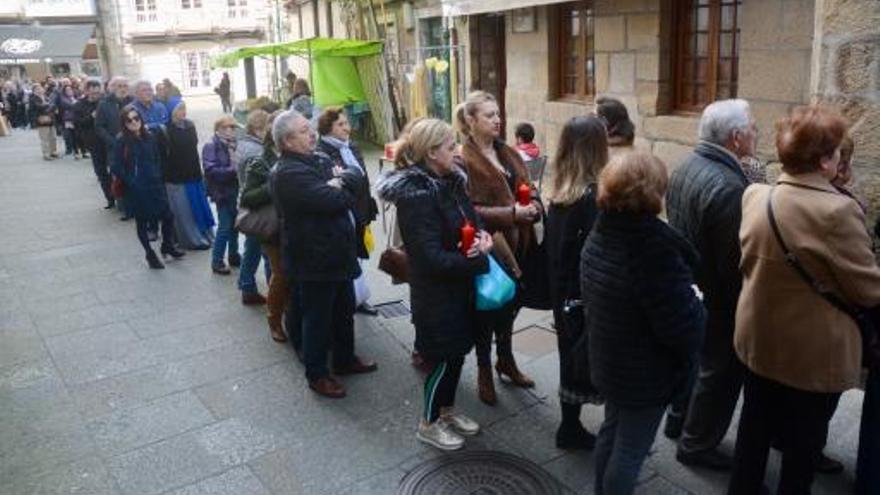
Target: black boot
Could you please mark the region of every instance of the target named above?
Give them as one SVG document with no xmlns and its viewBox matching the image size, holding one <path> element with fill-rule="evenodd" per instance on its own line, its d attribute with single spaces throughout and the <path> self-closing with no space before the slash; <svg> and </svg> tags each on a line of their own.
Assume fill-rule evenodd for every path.
<svg viewBox="0 0 880 495">
<path fill-rule="evenodd" d="M 583 426 L 580 421 L 581 404 L 561 403 L 562 415 L 562 421 L 556 433 L 556 447 L 560 449 L 571 450 L 592 450 L 595 446 L 596 436 L 588 432 Z"/>
<path fill-rule="evenodd" d="M 151 269 L 164 269 L 165 267 L 163 263 L 159 259 L 155 252 L 153 250 L 149 250 L 146 255 L 146 260 L 148 264 Z"/>
<path fill-rule="evenodd" d="M 103 208 L 106 209 L 113 209 L 115 206 L 115 199 L 113 198 L 111 198 L 107 200 L 107 205 Z"/>
<path fill-rule="evenodd" d="M 163 245 L 161 248 L 161 254 L 164 256 L 170 256 L 176 259 L 179 259 L 185 256 L 186 252 L 180 251 L 173 245 L 165 246 Z"/>
</svg>

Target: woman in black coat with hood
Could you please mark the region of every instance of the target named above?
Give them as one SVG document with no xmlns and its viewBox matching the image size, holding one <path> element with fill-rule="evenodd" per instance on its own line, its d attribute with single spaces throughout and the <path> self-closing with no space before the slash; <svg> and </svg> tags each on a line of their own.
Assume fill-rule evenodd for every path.
<svg viewBox="0 0 880 495">
<path fill-rule="evenodd" d="M 705 319 L 705 310 L 694 287 L 693 271 L 697 265 L 697 254 L 682 236 L 657 217 L 661 210 L 668 180 L 665 165 L 648 153 L 632 152 L 616 156 L 600 174 L 597 201 L 600 213 L 585 243 L 581 258 L 581 292 L 589 338 L 589 366 L 592 383 L 606 399 L 605 416 L 596 445 L 596 494 L 624 495 L 633 493 L 641 466 L 651 447 L 666 406 L 688 391 L 694 379 Z"/>
<path fill-rule="evenodd" d="M 436 119 L 426 119 L 416 124 L 397 150 L 396 169 L 380 177 L 377 187 L 380 197 L 396 205 L 398 223 L 408 257 L 412 314 L 416 333 L 416 350 L 427 360 L 433 363 L 433 369 L 426 379 L 424 412 L 417 435 L 420 440 L 443 450 L 453 450 L 463 447 L 464 439 L 459 435 L 473 435 L 479 433 L 479 424 L 465 416 L 453 412 L 455 394 L 465 357 L 474 345 L 475 295 L 475 276 L 487 272 L 489 267 L 488 253 L 492 248 L 491 235 L 479 229 L 470 248 L 461 247 L 462 226 L 469 225 L 475 229 L 479 226 L 478 219 L 466 193 L 464 173 L 454 165 L 455 141 L 450 125 Z"/>
</svg>

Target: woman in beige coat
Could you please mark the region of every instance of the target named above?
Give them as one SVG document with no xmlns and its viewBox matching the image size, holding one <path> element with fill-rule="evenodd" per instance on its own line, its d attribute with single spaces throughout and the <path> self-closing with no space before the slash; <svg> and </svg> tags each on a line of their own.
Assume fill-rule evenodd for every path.
<svg viewBox="0 0 880 495">
<path fill-rule="evenodd" d="M 859 330 L 852 318 L 829 303 L 789 265 L 769 221 L 768 204 L 769 200 L 783 241 L 810 276 L 851 305 L 870 307 L 880 305 L 880 270 L 873 255 L 863 212 L 855 200 L 841 193 L 830 183 L 837 173 L 841 143 L 846 133 L 845 122 L 837 115 L 819 107 L 801 107 L 777 124 L 776 146 L 783 170 L 776 186 L 752 185 L 744 193 L 741 232 L 743 285 L 737 308 L 734 342 L 737 354 L 748 369 L 744 387 L 744 404 L 739 426 L 734 467 L 729 494 L 758 494 L 763 481 L 769 447 L 776 439 L 782 451 L 782 470 L 777 493 L 808 493 L 813 477 L 814 461 L 824 445 L 829 422 L 841 393 L 859 384 L 862 348 Z"/>
</svg>

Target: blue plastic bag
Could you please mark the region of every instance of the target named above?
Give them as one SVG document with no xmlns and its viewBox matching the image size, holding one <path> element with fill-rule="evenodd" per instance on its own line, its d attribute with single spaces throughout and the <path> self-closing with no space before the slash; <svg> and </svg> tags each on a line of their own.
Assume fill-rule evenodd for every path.
<svg viewBox="0 0 880 495">
<path fill-rule="evenodd" d="M 486 274 L 478 275 L 475 280 L 476 290 L 476 309 L 482 311 L 489 311 L 502 308 L 514 298 L 516 291 L 516 285 L 512 278 L 506 273 L 496 261 L 493 256 L 489 255 L 489 270 Z"/>
</svg>

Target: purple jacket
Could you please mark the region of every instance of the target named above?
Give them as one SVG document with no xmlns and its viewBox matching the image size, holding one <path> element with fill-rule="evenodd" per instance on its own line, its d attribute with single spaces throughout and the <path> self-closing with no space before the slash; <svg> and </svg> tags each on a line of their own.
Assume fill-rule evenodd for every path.
<svg viewBox="0 0 880 495">
<path fill-rule="evenodd" d="M 207 185 L 207 192 L 212 201 L 219 206 L 234 203 L 238 195 L 239 185 L 237 171 L 231 161 L 229 148 L 215 135 L 212 140 L 204 145 L 202 152 L 202 162 Z"/>
</svg>

